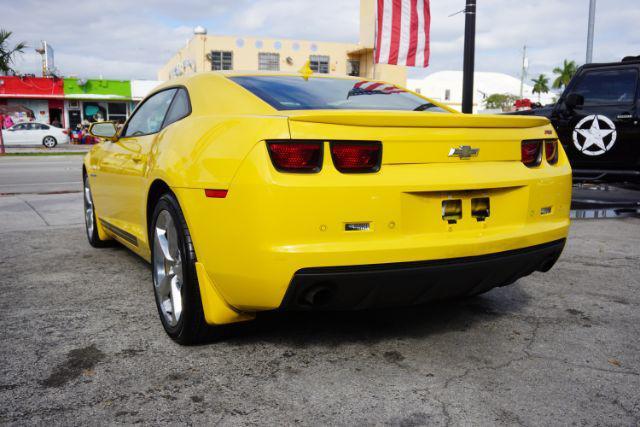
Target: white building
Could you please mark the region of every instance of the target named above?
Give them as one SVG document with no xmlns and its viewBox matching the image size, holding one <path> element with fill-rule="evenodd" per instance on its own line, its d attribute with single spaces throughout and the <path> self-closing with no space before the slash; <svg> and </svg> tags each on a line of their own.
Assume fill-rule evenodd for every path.
<svg viewBox="0 0 640 427">
<path fill-rule="evenodd" d="M 445 104 L 457 110 L 461 110 L 462 100 L 462 87 L 463 75 L 462 71 L 441 71 L 430 74 L 422 79 L 407 79 L 407 87 L 427 97 Z M 481 112 L 485 109 L 483 100 L 493 94 L 510 94 L 519 96 L 520 90 L 520 79 L 503 73 L 485 72 L 475 72 L 474 77 L 474 89 L 473 112 Z M 532 94 L 533 87 L 525 83 L 523 89 L 523 97 L 538 103 L 538 94 Z M 541 94 L 540 101 L 543 105 L 553 102 L 554 93 Z"/>
<path fill-rule="evenodd" d="M 136 104 L 149 94 L 153 90 L 158 86 L 163 83 L 163 81 L 157 80 L 131 80 L 131 98 Z"/>
</svg>

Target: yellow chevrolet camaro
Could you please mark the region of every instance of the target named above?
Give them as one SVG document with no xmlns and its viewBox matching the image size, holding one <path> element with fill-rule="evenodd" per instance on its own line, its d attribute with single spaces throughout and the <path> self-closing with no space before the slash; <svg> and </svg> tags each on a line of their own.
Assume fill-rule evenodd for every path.
<svg viewBox="0 0 640 427">
<path fill-rule="evenodd" d="M 532 272 L 549 270 L 561 253 L 569 228 L 571 168 L 547 118 L 460 114 L 408 90 L 388 84 L 358 79 L 288 74 L 204 73 L 164 83 L 142 102 L 119 132 L 110 121 L 92 125 L 92 134 L 103 139 L 84 159 L 85 226 L 90 244 L 99 248 L 114 239 L 151 263 L 155 297 L 162 324 L 171 338 L 183 344 L 199 341 L 220 325 L 248 320 L 263 310 L 337 310 L 417 304 L 445 298 L 474 295 L 511 283 Z"/>
</svg>

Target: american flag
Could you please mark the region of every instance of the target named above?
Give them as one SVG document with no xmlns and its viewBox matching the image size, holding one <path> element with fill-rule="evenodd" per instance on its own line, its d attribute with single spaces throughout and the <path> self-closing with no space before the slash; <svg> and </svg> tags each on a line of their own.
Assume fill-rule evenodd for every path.
<svg viewBox="0 0 640 427">
<path fill-rule="evenodd" d="M 430 48 L 429 42 L 430 20 L 430 9 L 429 0 L 377 0 L 376 16 L 375 57 L 375 63 L 422 67 L 428 67 Z"/>
<path fill-rule="evenodd" d="M 386 94 L 401 93 L 405 91 L 393 85 L 377 82 L 364 80 L 356 83 L 353 87 L 348 93 L 347 98 L 354 96 L 363 95 Z"/>
</svg>

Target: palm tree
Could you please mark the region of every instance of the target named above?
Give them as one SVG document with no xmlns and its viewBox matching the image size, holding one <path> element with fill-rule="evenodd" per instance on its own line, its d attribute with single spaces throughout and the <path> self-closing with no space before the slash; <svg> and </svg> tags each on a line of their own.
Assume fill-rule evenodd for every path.
<svg viewBox="0 0 640 427">
<path fill-rule="evenodd" d="M 538 102 L 540 102 L 542 93 L 548 93 L 549 89 L 548 84 L 549 84 L 549 80 L 547 76 L 543 74 L 540 74 L 537 79 L 531 79 L 534 84 L 532 92 L 538 94 Z"/>
<path fill-rule="evenodd" d="M 0 75 L 6 75 L 10 72 L 15 72 L 15 70 L 11 67 L 14 62 L 15 55 L 23 52 L 26 47 L 26 43 L 22 42 L 17 43 L 13 48 L 10 48 L 8 44 L 8 40 L 11 36 L 13 32 L 2 29 L 0 29 Z"/>
<path fill-rule="evenodd" d="M 566 87 L 575 73 L 576 73 L 577 67 L 575 61 L 569 61 L 565 59 L 563 63 L 562 67 L 557 67 L 553 69 L 553 73 L 559 76 L 554 80 L 552 87 L 555 89 L 559 89 L 563 87 Z"/>
</svg>

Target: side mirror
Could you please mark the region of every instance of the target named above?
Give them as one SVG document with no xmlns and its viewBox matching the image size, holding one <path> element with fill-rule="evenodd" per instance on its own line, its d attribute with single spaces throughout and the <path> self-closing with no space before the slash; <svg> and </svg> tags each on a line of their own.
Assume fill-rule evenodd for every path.
<svg viewBox="0 0 640 427">
<path fill-rule="evenodd" d="M 572 110 L 584 104 L 584 97 L 577 93 L 573 93 L 568 94 L 565 100 L 565 104 L 568 108 Z"/>
<path fill-rule="evenodd" d="M 89 133 L 93 136 L 98 138 L 102 138 L 113 142 L 118 139 L 117 134 L 117 128 L 114 122 L 97 122 L 92 124 L 89 128 Z"/>
</svg>

